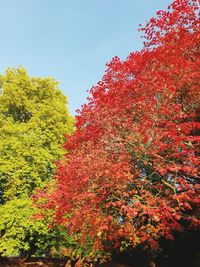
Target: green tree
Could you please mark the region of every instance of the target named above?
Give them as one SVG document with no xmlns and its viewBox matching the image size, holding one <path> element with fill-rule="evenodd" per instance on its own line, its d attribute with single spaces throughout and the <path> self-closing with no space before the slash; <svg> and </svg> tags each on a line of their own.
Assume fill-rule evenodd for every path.
<svg viewBox="0 0 200 267">
<path fill-rule="evenodd" d="M 33 244 L 34 236 L 38 236 L 37 243 L 40 235 L 44 236 L 49 234 L 48 228 L 43 221 L 37 222 L 33 222 L 32 216 L 37 212 L 32 206 L 31 196 L 36 189 L 40 189 L 47 185 L 54 173 L 55 166 L 55 162 L 63 156 L 63 152 L 62 145 L 65 140 L 64 133 L 70 134 L 73 130 L 73 118 L 69 113 L 66 105 L 67 100 L 58 87 L 58 82 L 51 78 L 46 78 L 30 77 L 24 68 L 18 68 L 16 69 L 8 69 L 5 74 L 0 76 L 0 133 L 1 137 L 0 144 L 0 198 L 1 204 L 0 208 L 1 216 L 0 232 L 1 236 L 0 241 L 0 251 L 3 255 L 12 254 L 18 254 L 20 250 L 30 251 L 34 245 L 39 250 L 40 244 Z"/>
</svg>

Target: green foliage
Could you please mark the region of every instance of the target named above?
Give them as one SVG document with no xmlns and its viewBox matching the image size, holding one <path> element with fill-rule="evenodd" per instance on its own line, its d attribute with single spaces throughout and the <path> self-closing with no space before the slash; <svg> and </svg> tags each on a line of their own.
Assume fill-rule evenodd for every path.
<svg viewBox="0 0 200 267">
<path fill-rule="evenodd" d="M 105 258 L 111 255 L 105 252 L 106 251 L 96 250 L 94 251 L 93 247 L 94 243 L 94 239 L 93 241 L 90 237 L 84 237 L 85 239 L 85 241 L 83 245 L 80 241 L 80 234 L 75 234 L 73 235 L 66 235 L 65 238 L 67 237 L 67 240 L 66 238 L 65 243 L 63 242 L 61 254 L 68 257 L 73 260 L 75 261 L 79 259 L 84 259 L 88 261 L 89 262 L 97 262 L 97 259 Z M 65 228 L 65 232 L 66 234 L 66 230 Z"/>
<path fill-rule="evenodd" d="M 62 154 L 62 147 L 61 145 L 64 141 L 64 133 L 69 133 L 72 129 L 72 120 L 66 108 L 66 98 L 58 88 L 58 83 L 51 78 L 30 78 L 24 68 L 18 69 L 8 69 L 5 76 L 2 76 L 0 80 L 1 85 L 0 104 L 0 133 L 1 137 L 0 146 L 0 176 L 1 186 L 3 190 L 3 196 L 4 200 L 13 199 L 13 196 L 30 195 L 34 188 L 43 186 L 43 184 L 49 180 L 54 170 L 54 161 L 60 158 Z"/>
<path fill-rule="evenodd" d="M 32 199 L 28 198 L 14 199 L 9 201 L 5 204 L 0 206 L 0 212 L 1 216 L 0 225 L 1 238 L 0 245 L 0 254 L 3 256 L 12 255 L 19 256 L 17 255 L 26 256 L 59 256 L 63 253 L 62 248 L 69 246 L 73 243 L 74 238 L 66 234 L 66 231 L 63 231 L 61 227 L 48 228 L 49 226 L 51 215 L 50 213 L 45 216 L 40 218 L 36 218 L 39 212 L 39 211 L 33 204 Z"/>
<path fill-rule="evenodd" d="M 31 200 L 27 198 L 28 199 L 16 199 L 8 201 L 6 204 L 0 206 L 1 219 L 0 222 L 0 230 L 2 234 L 0 245 L 0 252 L 3 256 L 6 255 L 18 255 L 18 249 L 20 248 L 21 251 L 27 251 L 31 249 L 31 244 L 37 235 L 37 242 L 34 243 L 34 247 L 40 249 L 42 245 L 42 237 L 48 234 L 48 230 L 47 226 L 39 220 L 34 220 L 33 216 L 37 211 L 31 207 Z"/>
<path fill-rule="evenodd" d="M 29 250 L 31 241 L 33 243 L 33 236 L 45 235 L 47 231 L 47 226 L 41 222 L 34 222 L 31 218 L 36 211 L 31 206 L 31 202 L 30 198 L 35 189 L 41 189 L 50 181 L 55 169 L 55 161 L 61 158 L 63 154 L 62 145 L 65 139 L 64 134 L 73 132 L 73 119 L 66 108 L 67 100 L 58 87 L 58 82 L 51 78 L 30 78 L 24 68 L 17 69 L 8 69 L 4 75 L 0 76 L 0 133 L 1 137 L 0 144 L 0 198 L 1 204 L 0 211 L 1 215 L 0 230 L 1 235 L 0 244 L 0 251 L 6 255 L 18 253 L 18 249 Z M 39 248 L 37 243 L 33 245 Z M 36 241 L 40 242 L 38 236 Z"/>
</svg>

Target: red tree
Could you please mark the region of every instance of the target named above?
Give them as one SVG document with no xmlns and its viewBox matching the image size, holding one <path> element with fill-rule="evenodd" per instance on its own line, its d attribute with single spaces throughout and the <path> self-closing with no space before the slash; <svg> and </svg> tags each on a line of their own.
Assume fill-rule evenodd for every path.
<svg viewBox="0 0 200 267">
<path fill-rule="evenodd" d="M 56 186 L 52 192 L 46 195 L 48 201 L 45 207 L 55 209 L 55 217 L 54 222 L 63 225 L 72 233 L 79 233 L 80 242 L 86 242 L 86 236 L 93 240 L 93 250 L 123 249 L 124 247 L 136 247 L 139 243 L 157 250 L 159 238 L 172 239 L 174 231 L 182 231 L 188 228 L 196 228 L 200 226 L 199 210 L 200 124 L 200 39 L 199 0 L 176 0 L 169 7 L 167 11 L 159 11 L 156 18 L 152 18 L 142 30 L 146 39 L 145 47 L 142 51 L 131 53 L 126 60 L 122 61 L 116 57 L 108 64 L 108 68 L 102 80 L 91 89 L 88 104 L 83 105 L 77 117 L 76 131 L 68 140 L 64 147 L 69 151 L 64 161 L 58 163 Z"/>
</svg>

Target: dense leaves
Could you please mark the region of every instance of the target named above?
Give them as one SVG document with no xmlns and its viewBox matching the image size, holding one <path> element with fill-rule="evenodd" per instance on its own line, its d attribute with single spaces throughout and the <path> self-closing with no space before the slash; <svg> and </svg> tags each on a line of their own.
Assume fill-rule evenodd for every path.
<svg viewBox="0 0 200 267">
<path fill-rule="evenodd" d="M 169 6 L 168 11 L 159 11 L 156 18 L 152 18 L 142 30 L 146 39 L 145 47 L 141 52 L 132 52 L 124 62 L 117 57 L 112 59 L 104 76 L 100 82 L 91 89 L 88 104 L 83 105 L 77 117 L 76 131 L 65 144 L 65 149 L 71 152 L 58 165 L 56 186 L 53 192 L 44 194 L 48 201 L 43 207 L 55 210 L 55 217 L 54 222 L 64 226 L 73 234 L 79 234 L 79 241 L 86 244 L 88 239 L 93 242 L 91 254 L 96 252 L 96 257 L 103 257 L 97 253 L 101 251 L 109 252 L 112 248 L 122 250 L 140 245 L 156 250 L 159 238 L 173 239 L 173 231 L 182 231 L 188 228 L 198 228 L 200 224 L 199 215 L 200 118 L 200 38 L 199 1 L 177 0 Z"/>
<path fill-rule="evenodd" d="M 58 82 L 51 78 L 30 78 L 23 67 L 18 69 L 8 69 L 5 74 L 0 77 L 0 133 L 1 137 L 0 146 L 0 211 L 1 215 L 0 232 L 0 253 L 7 255 L 13 254 L 18 255 L 20 249 L 23 251 L 32 250 L 33 246 L 39 248 L 38 244 L 44 242 L 40 240 L 41 232 L 43 237 L 49 235 L 48 225 L 43 222 L 33 222 L 32 216 L 38 212 L 34 208 L 33 210 L 31 196 L 36 188 L 43 188 L 49 181 L 54 172 L 56 160 L 60 159 L 63 154 L 62 145 L 65 139 L 63 133 L 70 133 L 73 128 L 73 121 L 66 107 L 66 99 L 58 87 Z"/>
<path fill-rule="evenodd" d="M 9 201 L 5 204 L 0 206 L 1 219 L 0 224 L 1 238 L 0 247 L 0 251 L 5 255 L 19 256 L 19 252 L 28 251 L 33 255 L 37 253 L 37 251 L 45 251 L 46 246 L 48 246 L 46 238 L 48 235 L 50 240 L 50 233 L 47 226 L 44 222 L 38 220 L 34 221 L 33 217 L 37 211 L 32 208 L 32 203 L 30 199 L 26 198 L 27 199 L 16 199 Z"/>
</svg>

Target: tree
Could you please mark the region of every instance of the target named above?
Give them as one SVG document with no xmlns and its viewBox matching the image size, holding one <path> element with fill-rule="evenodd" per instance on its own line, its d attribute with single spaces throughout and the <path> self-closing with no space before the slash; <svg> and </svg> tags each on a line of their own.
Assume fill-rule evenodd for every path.
<svg viewBox="0 0 200 267">
<path fill-rule="evenodd" d="M 200 56 L 199 37 L 200 39 L 199 1 L 175 0 L 169 7 L 167 11 L 159 11 L 156 18 L 152 18 L 142 30 L 146 39 L 144 48 L 139 52 L 132 52 L 124 62 L 117 57 L 112 59 L 102 80 L 92 88 L 88 104 L 83 105 L 76 122 L 76 131 L 65 144 L 65 149 L 70 152 L 57 165 L 56 185 L 53 191 L 43 194 L 47 201 L 43 208 L 55 210 L 54 223 L 64 226 L 70 233 L 79 235 L 79 242 L 86 244 L 88 240 L 93 243 L 89 257 L 102 258 L 114 250 L 122 251 L 140 246 L 154 250 L 158 250 L 160 238 L 173 239 L 174 233 L 191 228 L 197 229 L 200 225 L 199 202 L 199 176 L 200 156 L 199 152 L 200 136 Z"/>
<path fill-rule="evenodd" d="M 3 255 L 18 254 L 19 250 L 24 251 L 30 250 L 34 239 L 36 244 L 36 248 L 40 246 L 39 241 L 39 236 L 49 235 L 48 225 L 43 222 L 33 222 L 32 216 L 37 212 L 32 206 L 31 196 L 36 189 L 43 188 L 51 179 L 54 173 L 55 166 L 55 162 L 62 157 L 63 153 L 62 145 L 65 139 L 64 134 L 72 132 L 73 128 L 73 120 L 66 107 L 66 98 L 62 93 L 58 87 L 58 82 L 51 78 L 30 78 L 24 68 L 8 69 L 5 74 L 0 77 L 0 133 L 1 137 L 0 146 L 0 165 L 1 215 L 0 232 L 1 230 L 0 251 Z M 37 237 L 37 241 L 33 238 Z"/>
</svg>

